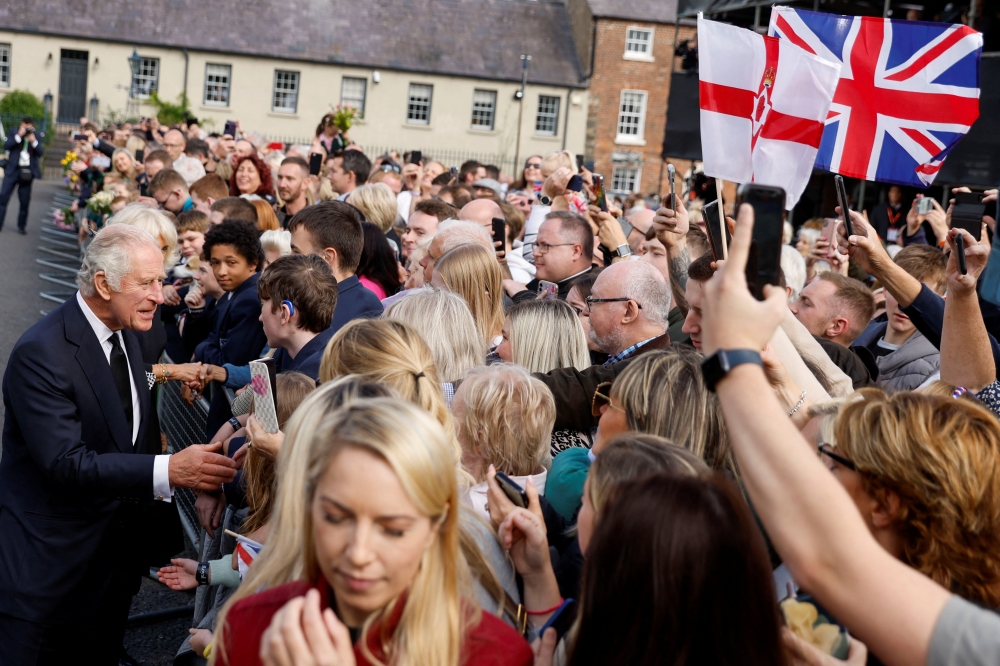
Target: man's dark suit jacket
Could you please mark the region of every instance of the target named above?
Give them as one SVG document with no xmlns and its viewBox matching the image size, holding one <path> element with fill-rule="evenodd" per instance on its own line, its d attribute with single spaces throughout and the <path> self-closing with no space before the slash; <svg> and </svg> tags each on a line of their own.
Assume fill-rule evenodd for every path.
<svg viewBox="0 0 1000 666">
<path fill-rule="evenodd" d="M 371 318 L 380 316 L 383 311 L 383 307 L 379 298 L 362 284 L 356 275 L 352 276 L 338 282 L 338 298 L 330 329 L 334 334 L 348 322 L 358 318 Z"/>
<path fill-rule="evenodd" d="M 22 136 L 20 142 L 16 141 L 17 131 L 11 132 L 4 144 L 4 150 L 9 151 L 9 158 L 5 170 L 5 177 L 13 177 L 19 167 L 19 160 L 26 138 Z M 28 145 L 29 160 L 29 164 L 32 174 L 35 179 L 41 179 L 41 174 L 39 163 L 39 157 L 43 155 L 44 151 L 42 141 L 39 140 L 37 146 Z"/>
<path fill-rule="evenodd" d="M 124 567 L 135 568 L 138 577 L 141 560 L 136 560 L 131 535 L 138 526 L 142 503 L 152 502 L 154 455 L 160 451 L 148 451 L 144 434 L 150 414 L 149 391 L 139 344 L 132 332 L 122 332 L 140 404 L 141 419 L 135 448 L 106 355 L 74 296 L 28 330 L 13 348 L 3 380 L 3 396 L 6 415 L 2 438 L 3 454 L 0 463 L 0 612 L 32 622 L 59 623 L 81 621 L 110 584 L 114 573 Z"/>
</svg>

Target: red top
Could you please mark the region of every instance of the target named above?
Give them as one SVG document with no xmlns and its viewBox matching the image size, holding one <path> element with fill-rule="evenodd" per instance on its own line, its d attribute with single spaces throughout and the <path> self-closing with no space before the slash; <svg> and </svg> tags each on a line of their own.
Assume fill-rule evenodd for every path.
<svg viewBox="0 0 1000 666">
<path fill-rule="evenodd" d="M 317 587 L 307 581 L 298 581 L 275 587 L 242 599 L 231 608 L 226 618 L 225 649 L 214 648 L 218 666 L 233 664 L 239 666 L 260 665 L 259 650 L 260 640 L 271 622 L 273 615 L 290 600 L 304 595 L 314 587 L 321 593 L 321 609 L 329 608 L 329 587 L 325 584 Z M 532 666 L 533 654 L 528 642 L 511 627 L 494 615 L 483 611 L 480 623 L 464 636 L 460 666 Z M 381 633 L 376 625 L 370 632 L 369 648 L 375 657 L 386 661 L 377 638 Z M 353 647 L 358 666 L 372 666 L 361 651 L 360 642 Z M 393 632 L 403 610 L 403 603 L 398 603 L 389 620 Z"/>
</svg>

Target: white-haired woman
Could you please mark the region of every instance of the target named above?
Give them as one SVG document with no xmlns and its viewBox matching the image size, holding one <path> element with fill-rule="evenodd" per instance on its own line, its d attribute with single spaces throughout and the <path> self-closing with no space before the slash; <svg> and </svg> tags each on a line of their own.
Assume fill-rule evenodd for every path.
<svg viewBox="0 0 1000 666">
<path fill-rule="evenodd" d="M 247 578 L 220 613 L 211 659 L 216 664 L 304 663 L 461 665 L 483 663 L 529 666 L 534 654 L 522 636 L 476 602 L 468 564 L 460 551 L 459 493 L 452 449 L 441 425 L 421 408 L 399 399 L 372 397 L 322 415 L 317 427 L 299 432 L 298 421 L 316 420 L 309 408 L 296 411 L 287 434 L 299 441 L 278 459 L 282 474 L 272 535 Z"/>
</svg>

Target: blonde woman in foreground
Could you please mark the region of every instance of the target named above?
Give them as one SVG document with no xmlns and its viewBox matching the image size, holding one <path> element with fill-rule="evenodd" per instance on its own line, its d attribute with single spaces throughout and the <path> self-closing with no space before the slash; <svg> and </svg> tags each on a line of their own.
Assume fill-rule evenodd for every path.
<svg viewBox="0 0 1000 666">
<path fill-rule="evenodd" d="M 493 614 L 482 611 L 473 594 L 470 572 L 459 548 L 458 488 L 451 446 L 440 424 L 421 408 L 397 398 L 362 399 L 323 416 L 316 428 L 297 432 L 300 464 L 283 459 L 283 482 L 303 490 L 300 520 L 276 523 L 267 558 L 286 563 L 280 572 L 268 567 L 269 579 L 252 575 L 244 587 L 263 591 L 240 598 L 221 619 L 212 656 L 215 664 L 430 664 L 446 666 L 465 664 L 529 665 L 534 659 L 528 643 Z M 301 412 L 292 420 L 313 419 L 313 415 Z"/>
</svg>

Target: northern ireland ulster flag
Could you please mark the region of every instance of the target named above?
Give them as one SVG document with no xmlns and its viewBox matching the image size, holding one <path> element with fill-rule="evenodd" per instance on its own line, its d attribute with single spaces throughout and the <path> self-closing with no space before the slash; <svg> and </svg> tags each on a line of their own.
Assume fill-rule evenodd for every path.
<svg viewBox="0 0 1000 666">
<path fill-rule="evenodd" d="M 752 181 L 785 188 L 788 209 L 794 206 L 807 184 L 823 134 L 824 126 L 840 74 L 840 64 L 822 59 L 785 40 L 762 36 L 752 31 L 703 19 L 698 17 L 698 35 L 700 66 L 700 109 L 702 149 L 705 174 L 741 183 Z"/>
</svg>

